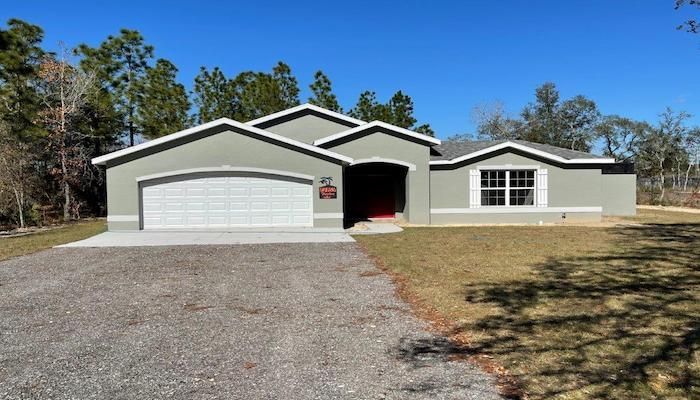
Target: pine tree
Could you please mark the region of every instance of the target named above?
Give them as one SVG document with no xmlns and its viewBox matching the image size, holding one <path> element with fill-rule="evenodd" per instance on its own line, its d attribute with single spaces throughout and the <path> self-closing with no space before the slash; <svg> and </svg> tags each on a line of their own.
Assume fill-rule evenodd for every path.
<svg viewBox="0 0 700 400">
<path fill-rule="evenodd" d="M 158 59 L 154 67 L 147 69 L 144 79 L 140 81 L 138 89 L 140 93 L 138 107 L 137 123 L 141 128 L 143 136 L 147 138 L 152 139 L 185 129 L 190 123 L 189 111 L 190 105 L 184 86 L 176 81 L 177 68 L 169 61 L 164 59 Z"/>
<path fill-rule="evenodd" d="M 366 121 L 383 120 L 386 115 L 385 106 L 379 103 L 376 98 L 376 93 L 372 91 L 365 91 L 360 94 L 356 106 L 349 111 L 349 115 L 355 118 Z"/>
<path fill-rule="evenodd" d="M 422 124 L 418 126 L 413 129 L 415 132 L 423 134 L 428 136 L 435 137 L 435 133 L 431 126 L 430 125 L 426 123 L 427 124 Z"/>
<path fill-rule="evenodd" d="M 414 126 L 417 120 L 413 116 L 413 111 L 414 107 L 413 102 L 410 96 L 406 95 L 401 91 L 397 91 L 389 101 L 386 107 L 388 116 L 386 122 L 404 128 L 409 129 Z"/>
<path fill-rule="evenodd" d="M 300 92 L 296 78 L 292 74 L 291 69 L 288 65 L 280 61 L 274 68 L 273 66 L 272 77 L 273 80 L 279 88 L 279 103 L 278 108 L 275 112 L 290 108 L 300 104 L 299 97 L 299 92 Z"/>
<path fill-rule="evenodd" d="M 337 112 L 342 113 L 342 109 L 338 102 L 336 95 L 332 91 L 332 87 L 331 82 L 327 76 L 320 70 L 314 74 L 314 82 L 309 86 L 314 96 L 309 98 L 309 103 L 313 104 L 326 109 Z"/>
<path fill-rule="evenodd" d="M 399 91 L 394 94 L 387 104 L 382 104 L 377 101 L 375 92 L 369 91 L 364 91 L 361 94 L 355 107 L 351 109 L 349 113 L 352 117 L 366 121 L 372 121 L 376 120 L 384 122 L 431 136 L 435 134 L 430 125 L 426 124 L 416 126 L 417 119 L 413 116 L 414 106 L 411 97 Z"/>
<path fill-rule="evenodd" d="M 35 123 L 40 105 L 40 100 L 36 90 L 36 81 L 40 63 L 44 53 L 40 46 L 43 39 L 43 30 L 39 27 L 18 19 L 11 19 L 7 22 L 8 28 L 0 31 L 0 101 L 3 105 L 0 111 L 0 119 L 4 122 L 5 130 L 13 139 L 22 140 L 29 140 L 40 136 L 44 133 Z"/>
<path fill-rule="evenodd" d="M 225 117 L 237 119 L 236 113 L 238 100 L 234 90 L 234 84 L 227 79 L 222 71 L 217 66 L 210 71 L 201 66 L 199 74 L 195 77 L 193 90 L 194 98 L 194 102 L 197 107 L 197 122 L 201 124 L 207 122 L 220 118 Z"/>
<path fill-rule="evenodd" d="M 290 67 L 280 61 L 273 69 L 271 74 L 247 71 L 240 74 L 232 81 L 233 90 L 239 100 L 239 107 L 236 113 L 237 119 L 244 120 L 251 120 L 299 105 L 299 90 L 296 78 L 292 75 Z"/>
<path fill-rule="evenodd" d="M 113 99 L 120 115 L 122 124 L 129 138 L 129 144 L 133 146 L 135 137 L 139 132 L 136 119 L 138 112 L 140 82 L 145 76 L 148 62 L 153 56 L 153 47 L 145 44 L 143 36 L 137 31 L 122 29 L 119 36 L 110 36 L 95 49 L 83 44 L 78 47 L 77 53 L 83 56 L 81 64 L 84 69 L 94 71 L 99 81 L 105 82 L 107 88 L 113 95 Z"/>
</svg>

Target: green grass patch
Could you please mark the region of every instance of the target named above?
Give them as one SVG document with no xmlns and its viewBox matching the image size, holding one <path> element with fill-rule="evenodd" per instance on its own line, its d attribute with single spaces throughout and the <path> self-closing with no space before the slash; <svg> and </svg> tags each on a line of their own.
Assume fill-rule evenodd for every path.
<svg viewBox="0 0 700 400">
<path fill-rule="evenodd" d="M 606 398 L 617 399 L 700 398 L 700 262 L 700 214 L 641 210 L 637 216 L 627 219 L 630 224 L 611 227 L 556 226 L 512 226 L 437 228 L 409 228 L 398 234 L 354 237 L 373 255 L 380 258 L 388 268 L 405 278 L 408 292 L 454 323 L 457 332 L 467 333 L 473 351 L 491 356 L 516 378 L 530 397 L 536 399 L 552 398 L 575 399 Z"/>
<path fill-rule="evenodd" d="M 58 245 L 84 239 L 106 231 L 106 224 L 104 220 L 91 220 L 87 221 L 74 223 L 62 227 L 40 232 L 28 234 L 23 236 L 0 238 L 0 260 L 4 260 L 13 257 L 29 254 Z"/>
</svg>

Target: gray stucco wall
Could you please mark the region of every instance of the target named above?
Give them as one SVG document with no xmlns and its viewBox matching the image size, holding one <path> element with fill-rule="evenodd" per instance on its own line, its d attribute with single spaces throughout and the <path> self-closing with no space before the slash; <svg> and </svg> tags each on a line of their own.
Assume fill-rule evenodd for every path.
<svg viewBox="0 0 700 400">
<path fill-rule="evenodd" d="M 107 175 L 108 217 L 140 215 L 139 188 L 136 178 L 142 176 L 192 168 L 231 166 L 269 169 L 292 172 L 314 176 L 313 189 L 313 214 L 343 214 L 342 166 L 336 163 L 235 132 L 225 131 L 178 146 L 144 156 L 122 164 L 107 164 Z M 320 176 L 332 176 L 338 189 L 337 199 L 319 200 L 318 189 Z M 139 229 L 139 221 L 110 221 L 108 225 L 110 230 Z M 314 218 L 314 226 L 340 228 L 343 222 L 341 218 Z"/>
<path fill-rule="evenodd" d="M 602 174 L 602 181 L 603 205 L 603 215 L 618 215 L 623 216 L 636 214 L 636 174 Z"/>
<path fill-rule="evenodd" d="M 346 130 L 351 129 L 351 127 L 312 115 L 305 115 L 289 121 L 282 122 L 278 124 L 264 128 L 265 130 L 291 138 L 303 142 L 311 144 L 315 140 Z"/>
<path fill-rule="evenodd" d="M 429 146 L 393 136 L 383 132 L 374 132 L 367 135 L 348 142 L 327 147 L 332 151 L 351 157 L 356 160 L 376 157 L 399 160 L 416 165 L 415 171 L 408 171 L 406 181 L 406 203 L 403 217 L 409 222 L 417 224 L 429 224 L 429 199 L 430 189 L 429 154 Z"/>
<path fill-rule="evenodd" d="M 432 170 L 430 174 L 431 188 L 431 223 L 436 224 L 481 223 L 517 223 L 558 222 L 562 220 L 561 212 L 557 212 L 555 208 L 568 207 L 602 207 L 604 203 L 602 191 L 602 176 L 600 168 L 563 168 L 554 164 L 512 153 L 505 153 L 447 170 Z M 441 214 L 434 211 L 436 209 L 469 209 L 469 170 L 493 166 L 510 165 L 516 166 L 531 166 L 537 168 L 546 168 L 548 172 L 548 207 L 550 212 L 534 213 L 517 213 L 517 209 L 512 213 L 483 213 L 475 212 Z M 581 213 L 566 213 L 566 220 L 600 220 L 601 211 L 592 211 Z"/>
</svg>

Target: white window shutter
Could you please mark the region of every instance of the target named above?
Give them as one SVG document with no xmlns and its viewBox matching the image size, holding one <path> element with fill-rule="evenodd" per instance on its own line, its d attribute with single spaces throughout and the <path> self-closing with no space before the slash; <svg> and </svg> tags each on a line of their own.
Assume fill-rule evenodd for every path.
<svg viewBox="0 0 700 400">
<path fill-rule="evenodd" d="M 548 207 L 548 173 L 547 169 L 537 169 L 537 180 L 536 184 L 537 196 L 537 202 L 536 207 Z"/>
<path fill-rule="evenodd" d="M 469 171 L 470 178 L 469 182 L 470 198 L 469 204 L 469 208 L 479 208 L 481 204 L 480 203 L 480 175 L 478 170 L 473 169 Z"/>
</svg>

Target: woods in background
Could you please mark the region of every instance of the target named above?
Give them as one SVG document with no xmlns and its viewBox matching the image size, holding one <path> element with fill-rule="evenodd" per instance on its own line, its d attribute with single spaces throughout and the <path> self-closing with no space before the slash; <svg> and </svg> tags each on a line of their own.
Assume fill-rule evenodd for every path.
<svg viewBox="0 0 700 400">
<path fill-rule="evenodd" d="M 105 215 L 104 172 L 92 165 L 90 160 L 99 155 L 182 130 L 188 127 L 223 117 L 247 121 L 301 104 L 298 81 L 287 64 L 279 62 L 268 72 L 245 71 L 229 78 L 218 66 L 211 69 L 203 67 L 195 78 L 191 94 L 177 79 L 178 69 L 170 60 L 156 57 L 156 51 L 137 30 L 122 29 L 117 35 L 110 35 L 95 48 L 83 43 L 73 50 L 60 46 L 54 53 L 43 49 L 44 32 L 40 27 L 18 19 L 9 19 L 6 29 L 0 29 L 0 227 L 36 225 L 58 220 L 69 221 L 85 215 Z M 349 114 L 368 120 L 377 119 L 433 135 L 428 124 L 418 125 L 413 115 L 413 100 L 400 90 L 385 104 L 377 102 L 375 92 L 365 91 Z M 332 89 L 331 80 L 321 71 L 317 71 L 310 86 L 312 95 L 308 102 L 339 112 L 343 111 Z"/>
<path fill-rule="evenodd" d="M 84 43 L 72 50 L 59 45 L 55 52 L 43 49 L 44 32 L 40 27 L 18 19 L 10 19 L 0 33 L 0 227 L 22 227 L 56 221 L 68 221 L 87 215 L 105 215 L 104 172 L 89 162 L 97 156 L 222 117 L 227 117 L 244 122 L 301 104 L 299 84 L 289 65 L 279 61 L 269 72 L 245 71 L 229 76 L 218 67 L 201 67 L 190 92 L 177 79 L 178 67 L 167 59 L 157 57 L 157 52 L 138 31 L 124 29 L 93 47 Z M 696 188 L 700 180 L 700 128 L 687 126 L 689 114 L 666 110 L 655 124 L 615 115 L 603 116 L 594 101 L 581 95 L 562 100 L 554 83 L 545 83 L 535 90 L 535 100 L 514 117 L 507 114 L 501 103 L 477 107 L 474 112 L 478 139 L 521 139 L 583 151 L 602 148 L 605 154 L 620 161 L 634 162 L 658 203 L 666 201 L 666 188 Z M 353 108 L 343 110 L 327 75 L 317 70 L 310 85 L 310 103 L 366 121 L 379 120 L 429 135 L 436 135 L 429 124 L 419 122 L 414 115 L 414 103 L 410 96 L 399 90 L 383 104 L 372 90 L 361 92 Z M 449 140 L 473 140 L 471 136 L 461 135 Z M 689 21 L 685 26 L 691 31 L 695 21 Z"/>
<path fill-rule="evenodd" d="M 523 108 L 518 116 L 509 116 L 501 102 L 476 107 L 472 113 L 477 126 L 476 138 L 489 140 L 516 139 L 549 144 L 573 150 L 590 152 L 596 144 L 602 149 L 603 155 L 613 158 L 620 162 L 634 162 L 640 179 L 642 200 L 659 204 L 674 203 L 685 205 L 700 206 L 700 199 L 697 194 L 700 177 L 700 127 L 687 125 L 690 115 L 685 112 L 676 112 L 668 108 L 660 115 L 656 124 L 615 115 L 602 115 L 594 101 L 581 95 L 562 100 L 555 84 L 548 81 L 536 89 L 534 101 Z M 682 204 L 684 199 L 667 199 L 666 193 L 668 189 L 686 192 L 690 204 Z M 448 140 L 465 140 L 464 136 L 455 136 Z"/>
</svg>

